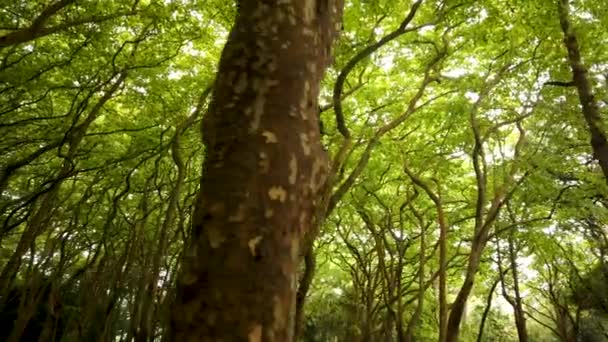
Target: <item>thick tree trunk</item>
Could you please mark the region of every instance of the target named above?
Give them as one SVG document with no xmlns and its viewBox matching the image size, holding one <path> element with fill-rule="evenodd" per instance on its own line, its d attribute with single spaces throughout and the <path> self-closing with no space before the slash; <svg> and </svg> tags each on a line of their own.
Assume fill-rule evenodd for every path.
<svg viewBox="0 0 608 342">
<path fill-rule="evenodd" d="M 485 237 L 482 240 L 474 240 L 467 268 L 467 271 L 464 282 L 451 308 L 446 331 L 446 342 L 457 342 L 458 340 L 460 324 L 462 320 L 465 311 L 466 303 L 474 285 L 475 276 L 479 267 L 483 250 L 485 246 Z"/>
<path fill-rule="evenodd" d="M 599 109 L 598 105 L 594 97 L 592 87 L 587 75 L 587 70 L 582 61 L 578 41 L 569 19 L 569 0 L 558 0 L 559 16 L 561 26 L 564 36 L 564 42 L 568 52 L 568 61 L 572 70 L 573 82 L 577 89 L 582 109 L 583 116 L 587 124 L 589 133 L 591 137 L 591 145 L 594 157 L 598 160 L 606 181 L 608 182 L 608 142 L 604 131 Z"/>
<path fill-rule="evenodd" d="M 171 341 L 291 341 L 293 333 L 293 305 L 296 297 L 297 269 L 303 237 L 312 228 L 318 193 L 325 181 L 328 163 L 319 139 L 317 111 L 317 98 L 324 71 L 330 62 L 330 46 L 336 36 L 342 10 L 342 0 L 270 1 L 240 0 L 238 16 L 222 55 L 211 104 L 203 122 L 203 136 L 207 152 L 194 216 L 191 240 L 185 249 L 171 321 Z"/>
<path fill-rule="evenodd" d="M 570 319 L 569 320 L 567 309 L 560 304 L 556 304 L 555 312 L 557 329 L 559 334 L 560 342 L 577 342 L 577 337 L 576 330 Z"/>
</svg>

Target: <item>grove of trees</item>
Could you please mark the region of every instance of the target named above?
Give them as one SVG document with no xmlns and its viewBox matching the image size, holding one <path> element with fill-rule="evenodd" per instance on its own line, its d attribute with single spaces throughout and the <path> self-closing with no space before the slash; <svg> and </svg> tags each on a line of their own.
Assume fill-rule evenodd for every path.
<svg viewBox="0 0 608 342">
<path fill-rule="evenodd" d="M 599 0 L 0 0 L 0 341 L 95 341 L 398 342 L 515 341 L 608 342 L 608 2 Z"/>
</svg>

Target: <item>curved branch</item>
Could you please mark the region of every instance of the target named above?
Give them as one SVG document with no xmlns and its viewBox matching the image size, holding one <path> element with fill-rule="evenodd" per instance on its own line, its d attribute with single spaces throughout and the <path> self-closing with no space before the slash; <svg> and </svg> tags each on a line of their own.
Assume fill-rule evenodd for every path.
<svg viewBox="0 0 608 342">
<path fill-rule="evenodd" d="M 333 95 L 333 102 L 336 119 L 337 127 L 344 138 L 349 139 L 350 137 L 350 132 L 346 126 L 341 102 L 344 84 L 348 76 L 358 63 L 368 57 L 376 51 L 393 40 L 401 36 L 406 33 L 417 29 L 419 27 L 407 28 L 407 27 L 414 17 L 423 0 L 417 0 L 412 6 L 409 13 L 397 29 L 388 34 L 378 41 L 370 45 L 355 55 L 345 66 L 340 73 L 334 86 Z"/>
</svg>

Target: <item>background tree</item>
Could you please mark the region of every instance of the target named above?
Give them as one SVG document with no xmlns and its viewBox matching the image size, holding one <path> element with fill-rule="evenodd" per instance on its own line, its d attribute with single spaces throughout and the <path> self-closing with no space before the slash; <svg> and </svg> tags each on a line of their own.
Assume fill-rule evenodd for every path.
<svg viewBox="0 0 608 342">
<path fill-rule="evenodd" d="M 607 341 L 608 322 L 604 292 L 608 247 L 606 183 L 593 133 L 606 131 L 608 8 L 599 0 L 495 1 L 345 0 L 342 20 L 331 16 L 340 32 L 331 52 L 305 46 L 328 46 L 329 40 L 295 39 L 327 25 L 300 25 L 309 16 L 324 16 L 323 7 L 263 17 L 252 15 L 256 1 L 190 0 L 77 1 L 39 0 L 7 2 L 0 7 L 0 317 L 0 341 L 170 341 L 188 326 L 188 318 L 203 317 L 190 334 L 227 334 L 241 340 L 269 340 L 275 304 L 281 302 L 282 327 L 274 339 L 313 341 L 519 341 L 595 341 Z M 225 331 L 223 316 L 196 309 L 200 303 L 213 303 L 208 310 L 228 312 L 241 323 Z M 326 181 L 315 178 L 316 193 L 304 193 L 314 170 L 325 169 Z M 206 279 L 224 279 L 189 291 L 185 284 L 194 279 L 199 286 Z M 292 151 L 296 156 L 296 182 L 290 185 Z M 271 30 L 265 38 L 243 33 Z M 592 116 L 581 104 L 592 98 Z M 261 113 L 258 127 L 248 132 L 257 114 Z M 206 271 L 188 278 L 188 269 Z M 279 301 L 266 297 L 278 290 Z M 318 132 L 317 118 L 323 121 L 323 132 Z M 231 293 L 240 306 L 225 299 Z M 319 0 L 302 3 L 330 4 Z"/>
</svg>

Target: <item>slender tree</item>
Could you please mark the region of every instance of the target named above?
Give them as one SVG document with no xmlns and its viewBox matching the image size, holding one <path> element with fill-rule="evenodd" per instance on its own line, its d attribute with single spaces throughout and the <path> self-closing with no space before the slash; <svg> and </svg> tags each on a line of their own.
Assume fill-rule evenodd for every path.
<svg viewBox="0 0 608 342">
<path fill-rule="evenodd" d="M 603 125 L 599 107 L 594 95 L 592 86 L 588 76 L 587 68 L 583 63 L 579 46 L 578 38 L 570 20 L 570 0 L 557 0 L 560 25 L 564 36 L 564 42 L 568 55 L 568 63 L 571 69 L 573 80 L 571 84 L 575 86 L 577 90 L 582 110 L 583 117 L 587 125 L 594 158 L 598 161 L 607 183 L 608 181 L 608 141 Z"/>
</svg>

